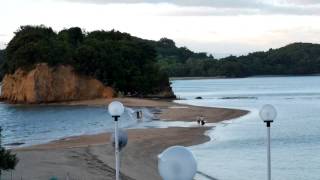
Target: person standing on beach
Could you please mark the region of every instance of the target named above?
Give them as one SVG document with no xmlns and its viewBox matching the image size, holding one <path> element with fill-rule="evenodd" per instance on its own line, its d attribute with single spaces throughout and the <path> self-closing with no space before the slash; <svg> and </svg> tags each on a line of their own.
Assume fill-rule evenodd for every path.
<svg viewBox="0 0 320 180">
<path fill-rule="evenodd" d="M 203 127 L 205 124 L 204 116 L 202 114 L 200 117 L 200 123 Z"/>
</svg>

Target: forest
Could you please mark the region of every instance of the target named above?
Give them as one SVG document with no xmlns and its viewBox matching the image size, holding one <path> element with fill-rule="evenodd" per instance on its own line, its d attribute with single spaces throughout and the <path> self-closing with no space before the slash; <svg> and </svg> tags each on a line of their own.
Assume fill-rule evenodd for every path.
<svg viewBox="0 0 320 180">
<path fill-rule="evenodd" d="M 60 64 L 67 64 L 71 65 L 79 72 L 83 74 L 95 77 L 107 85 L 114 87 L 116 90 L 126 92 L 137 92 L 141 94 L 156 93 L 161 91 L 169 86 L 169 82 L 168 77 L 240 77 L 268 75 L 303 75 L 320 73 L 320 45 L 308 43 L 294 43 L 278 49 L 270 49 L 265 52 L 255 52 L 242 56 L 231 56 L 220 59 L 217 59 L 210 55 L 204 52 L 197 53 L 190 50 L 186 47 L 177 47 L 173 40 L 166 38 L 162 38 L 158 41 L 141 39 L 115 30 L 86 32 L 79 27 L 75 27 L 57 32 L 48 27 L 42 26 L 22 26 L 17 31 L 5 50 L 0 50 L 1 76 L 7 73 L 12 73 L 18 68 L 31 69 L 36 63 L 45 62 L 52 66 Z"/>
<path fill-rule="evenodd" d="M 220 59 L 215 59 L 212 55 L 208 55 L 205 53 L 195 53 L 184 47 L 178 48 L 172 40 L 166 39 L 164 38 L 157 42 L 153 42 L 158 54 L 157 57 L 158 63 L 162 71 L 164 71 L 171 77 L 245 77 L 252 76 L 275 75 L 301 75 L 316 74 L 320 73 L 320 44 L 302 43 L 294 43 L 278 49 L 270 49 L 265 52 L 256 52 L 246 55 L 237 57 L 235 56 L 231 56 Z"/>
</svg>

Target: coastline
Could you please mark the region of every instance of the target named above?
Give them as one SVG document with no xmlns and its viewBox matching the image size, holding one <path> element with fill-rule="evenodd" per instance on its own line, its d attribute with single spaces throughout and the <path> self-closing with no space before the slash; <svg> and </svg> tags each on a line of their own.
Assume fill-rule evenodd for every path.
<svg viewBox="0 0 320 180">
<path fill-rule="evenodd" d="M 170 78 L 169 77 L 170 81 L 175 80 L 198 80 L 213 79 L 228 79 L 227 77 L 223 76 L 211 76 L 207 77 L 201 76 L 197 76 L 193 77 L 171 77 Z"/>
<path fill-rule="evenodd" d="M 254 75 L 250 76 L 236 77 L 216 76 L 207 76 L 209 77 L 204 76 L 200 76 L 182 77 L 174 77 L 168 78 L 171 80 L 169 81 L 176 80 L 202 80 L 219 79 L 235 79 L 252 78 L 262 78 L 279 77 L 295 77 L 316 76 L 320 76 L 319 72 L 314 74 L 295 74 L 277 75 Z"/>
<path fill-rule="evenodd" d="M 78 177 L 80 171 L 86 179 L 114 179 L 113 172 L 114 156 L 112 147 L 110 143 L 110 133 L 103 133 L 94 135 L 85 135 L 66 138 L 44 144 L 16 149 L 14 149 L 20 159 L 16 172 L 16 176 L 24 176 L 33 179 L 44 179 L 53 176 L 65 178 L 68 173 L 72 177 Z M 202 127 L 191 127 L 185 128 L 177 127 L 158 129 L 153 128 L 143 129 L 128 129 L 129 143 L 122 153 L 122 167 L 123 179 L 161 179 L 157 171 L 157 155 L 169 146 L 176 145 L 190 146 L 204 143 L 211 139 L 204 134 L 208 130 L 215 127 L 206 126 Z M 245 115 L 248 111 L 232 109 L 201 107 L 175 103 L 162 100 L 156 100 L 129 98 L 118 98 L 113 100 L 102 99 L 57 103 L 54 105 L 77 105 L 104 106 L 114 100 L 118 100 L 124 103 L 125 106 L 136 107 L 159 108 L 162 113 L 158 115 L 161 120 L 185 121 L 194 122 L 197 115 L 204 115 L 208 123 L 215 123 Z"/>
</svg>

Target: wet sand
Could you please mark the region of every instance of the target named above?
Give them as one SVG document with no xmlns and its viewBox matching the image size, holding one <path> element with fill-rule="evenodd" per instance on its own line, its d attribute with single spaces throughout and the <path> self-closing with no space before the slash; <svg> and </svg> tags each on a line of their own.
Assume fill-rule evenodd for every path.
<svg viewBox="0 0 320 180">
<path fill-rule="evenodd" d="M 101 179 L 114 180 L 114 150 L 110 143 L 110 134 L 106 134 L 88 135 L 66 138 L 46 144 L 38 145 L 14 150 L 20 159 L 20 161 L 14 173 L 14 179 L 39 179 L 49 179 L 52 175 L 64 180 L 68 175 L 70 179 L 80 179 L 97 180 Z M 129 142 L 127 146 L 121 153 L 121 170 L 123 179 L 152 180 L 160 180 L 157 169 L 157 155 L 168 147 L 175 145 L 189 146 L 204 143 L 210 139 L 203 134 L 212 127 L 203 127 L 152 129 L 138 129 L 128 130 Z M 208 122 L 217 122 L 238 117 L 246 114 L 248 111 L 229 109 L 198 107 L 178 104 L 165 101 L 128 98 L 116 99 L 128 106 L 157 108 L 161 110 L 159 118 L 167 120 L 194 121 L 197 116 L 203 115 Z M 75 105 L 106 105 L 111 100 L 100 99 L 95 100 L 76 102 L 68 102 L 62 104 Z"/>
</svg>

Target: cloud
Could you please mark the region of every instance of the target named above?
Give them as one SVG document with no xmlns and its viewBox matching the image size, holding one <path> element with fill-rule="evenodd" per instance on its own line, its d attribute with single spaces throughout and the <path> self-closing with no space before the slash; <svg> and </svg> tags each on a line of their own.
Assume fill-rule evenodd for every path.
<svg viewBox="0 0 320 180">
<path fill-rule="evenodd" d="M 268 3 L 261 1 L 257 1 L 249 5 L 242 1 L 242 4 L 220 4 L 203 6 L 191 4 L 185 6 L 171 3 L 155 3 L 160 1 L 152 1 L 153 3 L 111 3 L 112 1 L 107 1 L 111 4 L 84 3 L 82 1 L 77 3 L 71 3 L 67 0 L 9 0 L 0 6 L 0 17 L 6 17 L 2 23 L 3 25 L 0 30 L 0 47 L 6 47 L 4 43 L 8 43 L 19 26 L 28 24 L 35 25 L 44 24 L 53 28 L 57 31 L 74 26 L 78 26 L 89 31 L 100 29 L 108 30 L 115 29 L 129 33 L 135 36 L 147 39 L 157 40 L 163 37 L 174 39 L 179 46 L 185 46 L 197 51 L 205 51 L 220 57 L 231 54 L 239 55 L 254 51 L 280 47 L 286 44 L 294 42 L 307 42 L 320 43 L 320 28 L 319 17 L 315 15 L 320 13 L 318 5 L 313 5 L 311 1 L 308 1 L 309 4 L 304 6 L 298 4 L 297 0 L 285 3 L 279 0 L 275 3 Z M 280 15 L 273 15 L 278 13 L 284 13 Z M 306 16 L 306 14 L 311 14 L 314 16 Z M 211 1 L 216 1 L 222 3 L 222 1 L 216 0 Z M 292 16 L 287 14 L 292 12 Z M 224 2 L 232 2 L 227 0 Z"/>
<path fill-rule="evenodd" d="M 59 0 L 64 1 L 81 3 L 104 4 L 128 4 L 126 5 L 145 4 L 172 5 L 172 11 L 164 11 L 164 13 L 160 13 L 160 15 L 166 15 L 189 16 L 199 16 L 222 15 L 239 15 L 262 14 L 270 14 L 277 15 L 281 14 L 300 15 L 320 15 L 320 4 L 319 0 L 171 0 L 173 1 L 165 0 Z"/>
<path fill-rule="evenodd" d="M 184 6 L 200 6 L 221 7 L 235 8 L 244 7 L 257 7 L 266 4 L 291 4 L 312 5 L 318 5 L 320 4 L 319 0 L 64 0 L 62 1 L 78 2 L 93 3 L 98 4 L 119 3 L 133 4 L 136 3 L 150 3 L 154 4 L 161 3 L 166 3 L 179 5 Z"/>
<path fill-rule="evenodd" d="M 320 1 L 318 0 L 283 0 L 280 2 L 285 3 L 292 4 L 307 5 L 319 5 L 320 3 Z"/>
<path fill-rule="evenodd" d="M 223 16 L 246 15 L 316 15 L 320 15 L 320 6 L 318 7 L 298 7 L 294 6 L 282 7 L 271 7 L 267 6 L 259 8 L 227 8 L 205 7 L 183 7 L 177 6 L 158 13 L 158 15 L 181 16 Z"/>
<path fill-rule="evenodd" d="M 215 7 L 228 8 L 249 7 L 256 7 L 260 5 L 261 4 L 260 0 L 195 0 L 170 0 L 172 1 L 166 0 L 64 0 L 66 1 L 75 2 L 94 3 L 99 4 L 120 3 L 130 4 L 143 3 L 148 3 L 155 4 L 164 3 L 173 4 L 181 6 L 198 6 Z"/>
</svg>

